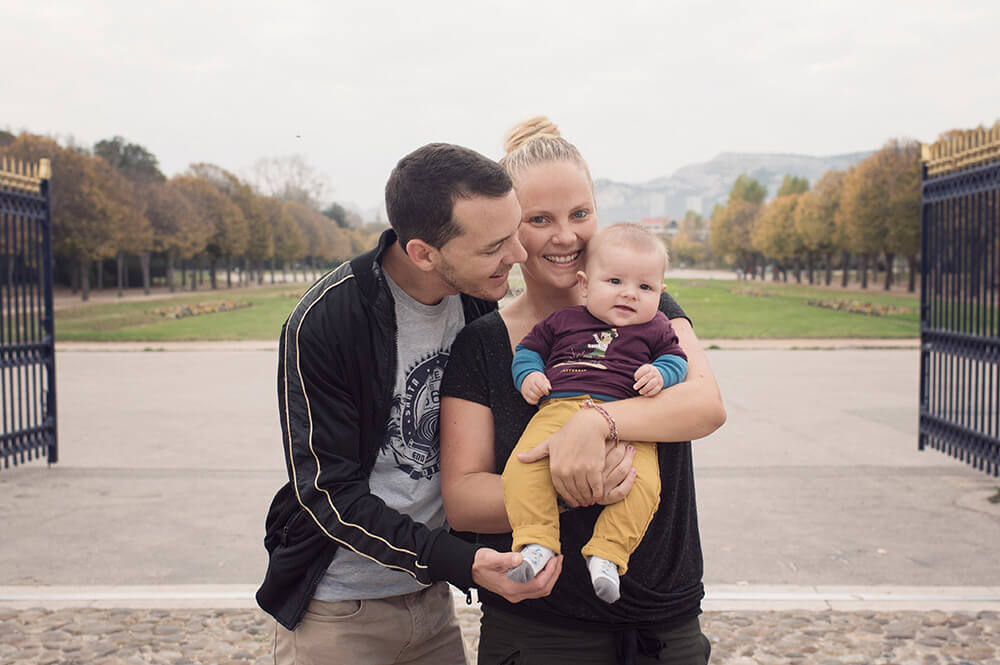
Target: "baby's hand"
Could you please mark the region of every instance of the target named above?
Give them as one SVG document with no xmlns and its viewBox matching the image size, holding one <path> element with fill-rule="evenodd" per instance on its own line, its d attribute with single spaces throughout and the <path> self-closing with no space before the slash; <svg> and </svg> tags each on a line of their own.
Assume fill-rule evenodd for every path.
<svg viewBox="0 0 1000 665">
<path fill-rule="evenodd" d="M 659 370 L 651 364 L 643 364 L 637 370 L 634 375 L 636 382 L 633 387 L 641 396 L 651 397 L 657 394 L 663 387 L 663 377 Z"/>
<path fill-rule="evenodd" d="M 526 402 L 530 404 L 537 404 L 542 397 L 549 394 L 551 390 L 551 385 L 544 373 L 535 371 L 526 376 L 521 385 L 521 393 Z"/>
</svg>

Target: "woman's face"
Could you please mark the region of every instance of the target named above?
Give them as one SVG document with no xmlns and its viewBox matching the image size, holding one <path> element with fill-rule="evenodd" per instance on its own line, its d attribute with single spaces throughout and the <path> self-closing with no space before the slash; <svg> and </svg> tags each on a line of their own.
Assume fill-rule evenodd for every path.
<svg viewBox="0 0 1000 665">
<path fill-rule="evenodd" d="M 584 249 L 597 227 L 595 205 L 591 184 L 585 171 L 573 162 L 559 161 L 544 163 L 527 168 L 518 174 L 515 186 L 522 213 L 518 236 L 527 253 L 527 258 L 522 267 L 525 277 L 540 283 L 561 288 L 570 288 L 577 283 L 576 273 L 584 267 Z"/>
</svg>

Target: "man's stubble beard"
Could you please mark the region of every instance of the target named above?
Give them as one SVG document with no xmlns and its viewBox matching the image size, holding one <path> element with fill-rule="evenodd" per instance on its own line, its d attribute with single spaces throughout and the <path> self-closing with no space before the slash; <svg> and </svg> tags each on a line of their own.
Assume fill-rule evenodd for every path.
<svg viewBox="0 0 1000 665">
<path fill-rule="evenodd" d="M 484 300 L 493 301 L 498 301 L 506 295 L 509 290 L 509 283 L 505 281 L 503 292 L 498 295 L 490 292 L 479 283 L 474 282 L 471 280 L 463 280 L 458 276 L 458 272 L 451 264 L 446 261 L 442 261 L 438 268 L 438 273 L 443 282 L 453 289 L 461 293 Z"/>
</svg>

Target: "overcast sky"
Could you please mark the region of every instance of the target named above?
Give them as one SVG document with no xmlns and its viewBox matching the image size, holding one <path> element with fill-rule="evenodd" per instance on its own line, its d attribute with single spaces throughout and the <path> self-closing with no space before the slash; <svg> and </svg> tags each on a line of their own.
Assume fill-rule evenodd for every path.
<svg viewBox="0 0 1000 665">
<path fill-rule="evenodd" d="M 1000 117 L 1000 69 L 997 65 L 1000 2 L 835 1 L 820 7 L 808 2 L 643 2 L 511 0 L 500 2 L 381 2 L 346 0 L 319 2 L 179 2 L 0 0 L 0 127 L 73 137 L 85 145 L 118 134 L 150 149 L 170 176 L 197 161 L 208 161 L 245 175 L 258 157 L 300 153 L 329 177 L 335 199 L 370 207 L 380 204 L 385 179 L 399 157 L 429 141 L 453 141 L 499 158 L 503 132 L 515 122 L 539 113 L 548 114 L 583 152 L 595 176 L 640 183 L 726 151 L 782 152 L 821 155 L 873 149 L 894 135 L 932 141 L 941 130 L 992 123 Z"/>
</svg>

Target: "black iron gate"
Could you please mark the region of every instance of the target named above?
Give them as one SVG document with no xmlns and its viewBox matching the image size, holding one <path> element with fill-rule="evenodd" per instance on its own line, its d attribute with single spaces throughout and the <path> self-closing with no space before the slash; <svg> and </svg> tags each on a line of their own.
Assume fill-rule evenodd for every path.
<svg viewBox="0 0 1000 665">
<path fill-rule="evenodd" d="M 924 148 L 924 173 L 922 195 L 922 257 L 920 422 L 919 449 L 930 446 L 994 475 L 1000 475 L 1000 122 L 991 130 L 972 130 Z"/>
<path fill-rule="evenodd" d="M 53 463 L 57 461 L 57 450 L 51 225 L 48 159 L 37 165 L 27 165 L 2 159 L 0 163 L 0 392 L 2 427 L 0 436 L 0 469 L 42 457 Z"/>
</svg>

